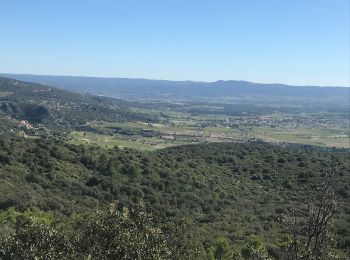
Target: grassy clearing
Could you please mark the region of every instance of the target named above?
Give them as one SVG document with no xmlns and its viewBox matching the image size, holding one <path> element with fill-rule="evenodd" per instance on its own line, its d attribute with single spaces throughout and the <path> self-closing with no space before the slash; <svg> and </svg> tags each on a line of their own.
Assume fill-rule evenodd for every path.
<svg viewBox="0 0 350 260">
<path fill-rule="evenodd" d="M 167 147 L 175 145 L 171 142 L 166 142 L 166 140 L 151 140 L 151 138 L 138 138 L 132 137 L 128 138 L 121 136 L 112 136 L 100 134 L 74 131 L 70 134 L 71 140 L 68 142 L 70 143 L 78 145 L 82 144 L 87 145 L 98 145 L 104 147 L 110 148 L 116 146 L 123 148 L 123 147 L 137 149 L 141 150 L 150 151 Z"/>
<path fill-rule="evenodd" d="M 345 129 L 326 129 L 308 128 L 294 129 L 274 128 L 260 127 L 256 127 L 249 130 L 255 138 L 270 142 L 281 142 L 296 143 L 314 145 L 320 146 L 335 147 L 339 147 L 350 148 L 349 136 L 349 132 Z"/>
</svg>

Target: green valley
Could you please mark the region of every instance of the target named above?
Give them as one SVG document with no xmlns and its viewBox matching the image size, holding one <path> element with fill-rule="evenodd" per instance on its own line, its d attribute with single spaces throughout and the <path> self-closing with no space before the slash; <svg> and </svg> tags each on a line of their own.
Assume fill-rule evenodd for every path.
<svg viewBox="0 0 350 260">
<path fill-rule="evenodd" d="M 340 258 L 349 257 L 350 233 L 350 208 L 349 191 L 350 175 L 348 115 L 346 111 L 328 109 L 320 112 L 308 109 L 296 111 L 292 108 L 264 106 L 257 110 L 253 105 L 192 102 L 153 102 L 140 101 L 134 102 L 87 94 L 74 93 L 44 85 L 0 78 L 0 178 L 0 257 L 11 259 L 11 252 L 18 254 L 16 259 L 32 259 L 31 250 L 42 259 L 47 257 L 45 249 L 53 254 L 46 259 L 85 259 L 92 255 L 99 259 L 114 259 L 122 256 L 126 259 L 219 259 L 215 256 L 222 247 L 228 259 L 282 259 L 292 249 L 297 229 L 301 245 L 308 235 L 302 227 L 310 220 L 310 207 L 320 207 L 318 203 L 328 177 L 333 172 L 331 193 L 338 208 L 332 210 L 332 222 L 327 225 L 327 235 L 332 234 L 334 245 L 327 244 L 322 254 L 333 254 Z M 123 236 L 131 236 L 146 246 L 134 256 L 132 242 Z M 87 237 L 90 242 L 83 243 L 82 237 Z M 28 243 L 28 239 L 38 241 L 33 244 Z M 309 249 L 299 254 L 309 255 Z M 69 255 L 61 256 L 63 249 Z M 106 249 L 111 255 L 106 257 Z"/>
</svg>

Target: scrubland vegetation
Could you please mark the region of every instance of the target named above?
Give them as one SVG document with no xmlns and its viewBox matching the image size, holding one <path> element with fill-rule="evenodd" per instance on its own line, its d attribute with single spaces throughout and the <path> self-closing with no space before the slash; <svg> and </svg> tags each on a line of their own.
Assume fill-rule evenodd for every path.
<svg viewBox="0 0 350 260">
<path fill-rule="evenodd" d="M 257 114 L 248 113 L 236 106 L 235 111 L 215 105 L 199 105 L 139 103 L 67 92 L 46 86 L 0 78 L 0 179 L 0 259 L 7 259 L 345 259 L 349 258 L 350 236 L 350 199 L 349 194 L 350 168 L 346 111 L 294 114 L 274 110 Z M 259 139 L 273 141 L 268 143 Z"/>
</svg>

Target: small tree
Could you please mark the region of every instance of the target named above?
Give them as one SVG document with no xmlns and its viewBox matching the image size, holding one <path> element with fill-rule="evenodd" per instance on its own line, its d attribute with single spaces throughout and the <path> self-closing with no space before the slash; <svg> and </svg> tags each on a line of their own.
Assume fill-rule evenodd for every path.
<svg viewBox="0 0 350 260">
<path fill-rule="evenodd" d="M 229 240 L 225 238 L 219 238 L 215 240 L 211 246 L 207 251 L 200 259 L 215 260 L 238 260 L 242 259 L 241 256 L 238 251 L 234 250 L 230 245 Z"/>
<path fill-rule="evenodd" d="M 166 241 L 160 229 L 153 226 L 150 217 L 141 211 L 135 210 L 130 211 L 125 209 L 122 213 L 113 208 L 108 212 L 97 212 L 97 214 L 89 216 L 77 223 L 77 234 L 73 234 L 73 243 L 75 246 L 76 252 L 80 252 L 80 257 L 86 258 L 99 259 L 169 259 L 170 251 L 167 246 Z"/>
<path fill-rule="evenodd" d="M 286 253 L 286 258 L 295 260 L 300 259 L 323 259 L 327 260 L 332 259 L 337 259 L 334 249 L 334 242 L 332 229 L 333 218 L 339 207 L 339 202 L 335 192 L 335 181 L 341 168 L 339 167 L 331 171 L 327 171 L 324 179 L 319 185 L 320 191 L 314 201 L 310 202 L 307 207 L 304 220 L 298 221 L 295 208 L 292 211 L 291 221 L 289 225 L 292 235 L 291 243 Z"/>
<path fill-rule="evenodd" d="M 268 253 L 266 248 L 261 238 L 257 236 L 252 236 L 247 242 L 244 246 L 241 251 L 241 253 L 244 258 L 244 259 L 261 260 L 267 260 L 271 258 L 268 258 Z"/>
<path fill-rule="evenodd" d="M 220 238 L 216 240 L 215 240 L 212 246 L 213 254 L 216 260 L 220 260 L 231 259 L 231 249 L 228 241 L 224 238 Z"/>
<path fill-rule="evenodd" d="M 180 218 L 176 220 L 168 223 L 162 226 L 161 228 L 167 244 L 169 245 L 169 249 L 171 253 L 171 259 L 191 260 L 200 258 L 201 250 L 203 248 L 201 243 L 198 239 L 198 235 L 193 228 L 192 222 L 183 218 Z"/>
</svg>

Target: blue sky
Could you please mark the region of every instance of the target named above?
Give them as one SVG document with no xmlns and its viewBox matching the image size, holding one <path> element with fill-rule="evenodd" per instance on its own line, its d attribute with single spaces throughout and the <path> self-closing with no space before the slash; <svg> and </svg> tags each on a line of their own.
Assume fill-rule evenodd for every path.
<svg viewBox="0 0 350 260">
<path fill-rule="evenodd" d="M 267 83 L 275 82 L 300 85 L 328 85 L 349 86 L 350 57 L 349 48 L 349 0 L 343 0 L 217 0 L 128 0 L 120 1 L 38 0 L 32 1 L 0 0 L 0 72 L 19 73 L 143 78 L 210 81 L 231 79 Z"/>
</svg>

